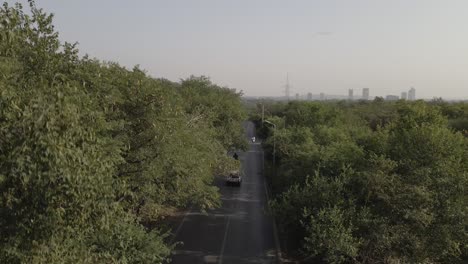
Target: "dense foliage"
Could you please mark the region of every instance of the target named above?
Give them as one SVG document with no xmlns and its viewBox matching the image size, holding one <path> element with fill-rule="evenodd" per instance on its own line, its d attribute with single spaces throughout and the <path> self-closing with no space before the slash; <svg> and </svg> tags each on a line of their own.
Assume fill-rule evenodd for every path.
<svg viewBox="0 0 468 264">
<path fill-rule="evenodd" d="M 192 205 L 204 208 L 216 207 L 219 203 L 218 190 L 212 185 L 213 177 L 239 165 L 226 156 L 227 149 L 244 146 L 241 123 L 245 116 L 238 92 L 217 86 L 204 77 L 191 77 L 178 83 L 152 78 L 137 67 L 130 71 L 114 63 L 103 63 L 97 60 L 79 56 L 75 44 L 61 43 L 52 23 L 53 16 L 39 9 L 30 0 L 30 8 L 25 12 L 21 5 L 10 6 L 5 2 L 0 10 L 0 263 L 160 263 L 166 261 L 172 247 L 167 242 L 168 231 L 158 227 L 161 220 L 175 210 Z"/>
<path fill-rule="evenodd" d="M 260 132 L 266 139 L 264 146 L 272 162 L 273 143 L 276 144 L 276 165 L 270 179 L 274 195 L 272 205 L 284 233 L 285 241 L 300 241 L 296 244 L 290 243 L 288 247 L 297 248 L 303 257 L 333 263 L 460 263 L 466 261 L 468 240 L 467 226 L 468 216 L 468 127 L 462 125 L 468 120 L 468 103 L 446 103 L 440 100 L 429 102 L 385 102 L 377 100 L 372 102 L 293 102 L 267 105 L 267 119 L 277 125 L 276 131 L 268 124 L 261 124 L 259 110 L 252 118 L 256 120 Z"/>
</svg>

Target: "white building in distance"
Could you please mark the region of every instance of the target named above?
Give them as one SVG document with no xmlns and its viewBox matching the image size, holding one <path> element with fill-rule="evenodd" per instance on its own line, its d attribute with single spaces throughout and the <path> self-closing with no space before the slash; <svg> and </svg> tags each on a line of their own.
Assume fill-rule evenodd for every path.
<svg viewBox="0 0 468 264">
<path fill-rule="evenodd" d="M 408 98 L 407 92 L 402 92 L 401 95 L 401 99 L 405 100 L 409 99 Z"/>
<path fill-rule="evenodd" d="M 320 93 L 320 100 L 323 100 L 321 101 L 325 100 L 325 94 L 324 93 Z"/>
<path fill-rule="evenodd" d="M 416 92 L 415 88 L 412 87 L 409 91 L 408 94 L 408 100 L 416 100 Z"/>
<path fill-rule="evenodd" d="M 369 98 L 369 88 L 363 88 L 362 93 L 362 99 L 364 100 L 368 100 Z"/>
</svg>

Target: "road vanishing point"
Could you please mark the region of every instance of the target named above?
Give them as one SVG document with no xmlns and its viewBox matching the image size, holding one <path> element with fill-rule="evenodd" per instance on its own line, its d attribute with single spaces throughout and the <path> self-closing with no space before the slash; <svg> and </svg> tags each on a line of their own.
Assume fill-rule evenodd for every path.
<svg viewBox="0 0 468 264">
<path fill-rule="evenodd" d="M 254 263 L 280 263 L 280 249 L 273 217 L 269 214 L 268 203 L 268 195 L 266 183 L 263 173 L 263 152 L 259 143 L 251 143 L 247 152 L 238 153 L 244 173 L 243 181 L 241 186 L 226 186 L 224 179 L 217 179 L 216 184 L 220 189 L 222 204 L 220 208 L 208 211 L 204 213 L 194 209 L 188 211 L 180 222 L 175 232 L 175 241 L 181 242 L 175 249 L 172 256 L 172 264 L 220 263 L 231 264 Z M 255 128 L 253 122 L 245 122 L 246 137 L 250 138 L 255 136 Z"/>
</svg>

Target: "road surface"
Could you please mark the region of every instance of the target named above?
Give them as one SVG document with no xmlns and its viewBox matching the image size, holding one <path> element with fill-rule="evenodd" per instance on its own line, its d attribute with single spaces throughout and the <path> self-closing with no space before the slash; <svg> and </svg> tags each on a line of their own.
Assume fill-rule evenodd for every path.
<svg viewBox="0 0 468 264">
<path fill-rule="evenodd" d="M 222 208 L 211 210 L 204 214 L 194 210 L 189 211 L 176 229 L 175 241 L 183 242 L 182 245 L 177 246 L 172 257 L 172 264 L 215 263 L 237 264 L 246 263 L 278 263 L 277 239 L 274 234 L 273 219 L 268 214 L 266 186 L 262 173 L 263 159 L 263 154 L 259 143 L 251 143 L 248 151 L 239 155 L 245 175 L 241 187 L 227 186 L 221 178 L 217 180 L 216 185 L 220 188 L 222 203 Z M 255 136 L 254 124 L 249 121 L 246 125 L 246 133 L 248 138 Z"/>
</svg>

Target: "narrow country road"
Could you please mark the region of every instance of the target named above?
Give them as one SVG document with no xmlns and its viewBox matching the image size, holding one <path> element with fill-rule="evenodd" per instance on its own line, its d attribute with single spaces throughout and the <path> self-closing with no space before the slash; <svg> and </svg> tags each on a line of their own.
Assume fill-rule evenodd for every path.
<svg viewBox="0 0 468 264">
<path fill-rule="evenodd" d="M 176 264 L 215 263 L 231 263 L 235 264 L 248 263 L 278 263 L 277 247 L 272 219 L 267 213 L 267 196 L 264 178 L 262 174 L 263 154 L 259 143 L 251 143 L 248 152 L 238 153 L 242 162 L 242 168 L 245 174 L 241 187 L 226 186 L 222 179 L 218 179 L 216 184 L 220 188 L 222 203 L 222 208 L 211 210 L 204 214 L 194 210 L 188 212 L 177 228 L 175 241 L 184 242 L 176 248 L 172 257 L 172 263 Z M 253 123 L 249 122 L 246 125 L 246 133 L 249 138 L 255 136 L 255 129 Z"/>
</svg>

